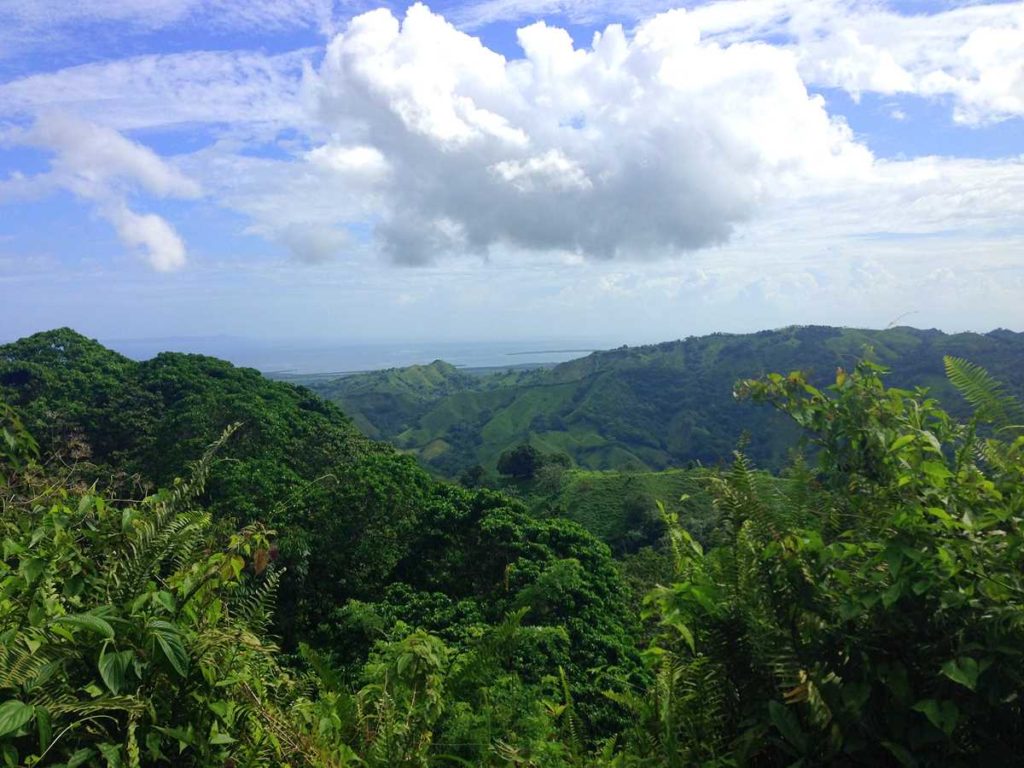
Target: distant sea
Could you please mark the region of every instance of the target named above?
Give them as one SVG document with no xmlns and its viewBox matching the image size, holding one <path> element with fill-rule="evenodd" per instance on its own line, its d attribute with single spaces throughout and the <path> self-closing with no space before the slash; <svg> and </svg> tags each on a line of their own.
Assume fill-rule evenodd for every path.
<svg viewBox="0 0 1024 768">
<path fill-rule="evenodd" d="M 107 346 L 135 360 L 148 359 L 163 351 L 197 353 L 221 358 L 240 366 L 252 367 L 269 374 L 317 374 L 357 372 L 428 363 L 440 359 L 462 368 L 486 368 L 558 363 L 584 356 L 595 350 L 616 346 L 589 341 L 559 339 L 491 342 L 374 342 L 352 343 L 316 341 L 266 341 L 220 336 L 216 337 L 178 337 L 143 339 L 99 339 Z"/>
</svg>

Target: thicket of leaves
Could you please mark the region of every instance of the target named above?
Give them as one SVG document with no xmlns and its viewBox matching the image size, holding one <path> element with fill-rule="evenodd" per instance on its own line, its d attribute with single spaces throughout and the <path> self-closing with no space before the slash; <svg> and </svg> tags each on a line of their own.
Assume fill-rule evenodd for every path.
<svg viewBox="0 0 1024 768">
<path fill-rule="evenodd" d="M 397 619 L 437 635 L 458 654 L 522 607 L 531 607 L 522 620 L 523 626 L 561 628 L 563 639 L 547 641 L 523 652 L 522 676 L 528 685 L 539 685 L 561 665 L 588 724 L 588 736 L 614 728 L 622 710 L 603 696 L 603 674 L 643 675 L 631 637 L 636 620 L 609 550 L 577 525 L 565 520 L 534 520 L 521 502 L 484 489 L 469 490 L 436 481 L 410 457 L 360 435 L 342 412 L 304 389 L 265 379 L 257 372 L 198 355 L 164 354 L 139 364 L 67 329 L 37 334 L 0 348 L 0 397 L 15 405 L 46 456 L 58 450 L 77 462 L 77 476 L 97 483 L 97 493 L 133 498 L 188 474 L 188 465 L 233 422 L 242 425 L 221 448 L 196 503 L 211 514 L 214 528 L 222 536 L 256 523 L 275 530 L 282 572 L 273 627 L 284 654 L 294 655 L 302 642 L 324 655 L 350 688 L 361 684 L 364 663 L 377 642 L 391 638 Z"/>
<path fill-rule="evenodd" d="M 981 369 L 951 357 L 948 375 L 976 410 L 972 421 L 955 421 L 923 390 L 886 389 L 882 369 L 865 362 L 820 391 L 798 373 L 743 382 L 736 394 L 776 406 L 805 432 L 814 464 L 798 460 L 778 477 L 756 470 L 741 453 L 729 469 L 702 472 L 715 515 L 701 514 L 700 544 L 682 520 L 665 515 L 674 573 L 644 599 L 645 628 L 630 613 L 623 579 L 604 545 L 568 520 L 532 518 L 523 505 L 499 493 L 440 484 L 386 448 L 350 442 L 339 414 L 281 389 L 249 388 L 249 375 L 202 360 L 172 358 L 161 363 L 175 384 L 143 371 L 146 383 L 125 394 L 90 348 L 74 362 L 7 360 L 5 385 L 20 391 L 29 416 L 0 406 L 0 760 L 4 765 L 107 766 L 639 766 L 1013 764 L 1024 747 L 1024 605 L 1023 487 L 1024 441 L 1019 404 Z M 161 418 L 198 428 L 208 449 L 187 442 L 199 460 L 165 489 L 126 499 L 116 495 L 147 485 L 94 480 L 121 459 L 136 472 L 172 434 L 143 404 L 159 390 Z M 315 427 L 346 446 L 325 482 L 313 448 L 295 457 L 260 449 L 277 434 L 296 452 Z M 73 438 L 61 454 L 52 435 L 35 444 L 25 428 L 51 413 Z M 100 418 L 113 409 L 149 437 L 119 443 Z M 268 424 L 210 435 L 241 407 Z M 88 461 L 92 433 L 107 441 L 101 463 Z M 275 602 L 288 623 L 283 652 L 272 616 Z M 73 386 L 86 386 L 91 371 L 106 383 L 74 400 Z M 238 516 L 225 513 L 225 498 L 248 506 Z M 657 557 L 632 572 L 664 573 Z M 127 362 L 117 375 L 139 377 Z"/>
<path fill-rule="evenodd" d="M 881 369 L 865 361 L 852 373 L 839 372 L 828 392 L 818 391 L 798 373 L 742 383 L 737 394 L 776 405 L 803 428 L 816 449 L 817 467 L 796 464 L 778 480 L 753 470 L 742 454 L 713 484 L 721 523 L 707 552 L 674 520 L 671 527 L 678 582 L 654 590 L 648 597 L 649 611 L 663 629 L 650 654 L 658 678 L 651 692 L 629 702 L 645 724 L 632 734 L 623 764 L 680 765 L 1006 765 L 1018 762 L 1024 743 L 1024 545 L 1021 528 L 1024 505 L 1024 430 L 1009 420 L 1018 407 L 984 372 L 960 360 L 948 358 L 949 377 L 978 409 L 973 421 L 957 424 L 926 392 L 884 388 Z"/>
<path fill-rule="evenodd" d="M 188 764 L 288 764 L 308 746 L 274 730 L 282 702 L 293 694 L 294 679 L 277 665 L 274 646 L 264 637 L 279 575 L 271 565 L 270 533 L 257 523 L 218 543 L 211 536 L 211 515 L 194 504 L 212 463 L 212 449 L 194 466 L 190 479 L 136 502 L 114 501 L 75 481 L 74 467 L 41 467 L 21 457 L 34 452 L 33 442 L 15 422 L 0 455 L 0 537 L 3 549 L 0 577 L 0 754 L 3 765 L 85 765 L 132 766 L 177 761 L 183 750 Z"/>
<path fill-rule="evenodd" d="M 398 621 L 384 631 L 352 680 L 343 676 L 326 655 L 302 644 L 299 659 L 282 656 L 268 630 L 279 577 L 273 533 L 256 523 L 228 536 L 219 532 L 197 500 L 229 430 L 192 468 L 188 479 L 135 502 L 108 498 L 78 480 L 75 466 L 36 463 L 35 446 L 12 411 L 4 410 L 5 445 L 0 448 L 0 520 L 0 764 L 8 766 L 343 766 L 424 766 L 440 762 L 475 765 L 562 765 L 584 737 L 575 713 L 565 714 L 570 694 L 564 671 L 547 675 L 535 669 L 546 653 L 565 654 L 572 642 L 572 628 L 522 625 L 531 607 L 520 608 L 492 627 L 481 621 L 473 635 L 456 644 Z"/>
</svg>

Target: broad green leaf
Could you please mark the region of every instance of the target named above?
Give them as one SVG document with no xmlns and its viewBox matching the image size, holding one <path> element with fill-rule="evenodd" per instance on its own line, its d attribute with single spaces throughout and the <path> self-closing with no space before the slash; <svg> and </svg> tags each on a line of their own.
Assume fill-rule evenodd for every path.
<svg viewBox="0 0 1024 768">
<path fill-rule="evenodd" d="M 979 671 L 979 667 L 977 661 L 970 657 L 963 657 L 961 658 L 947 661 L 942 666 L 941 671 L 943 675 L 973 691 L 975 690 Z"/>
<path fill-rule="evenodd" d="M 121 746 L 117 744 L 107 743 L 97 745 L 107 764 L 107 768 L 121 768 L 123 762 L 123 758 Z"/>
<path fill-rule="evenodd" d="M 916 436 L 912 434 L 902 435 L 892 442 L 892 443 L 887 450 L 891 453 L 898 451 L 902 448 L 914 441 Z"/>
<path fill-rule="evenodd" d="M 93 750 L 89 748 L 81 748 L 74 753 L 67 761 L 67 768 L 77 768 L 87 762 L 94 754 Z"/>
<path fill-rule="evenodd" d="M 47 565 L 47 560 L 43 558 L 28 558 L 21 560 L 19 567 L 26 581 L 30 583 L 35 582 L 44 571 Z"/>
<path fill-rule="evenodd" d="M 134 658 L 134 651 L 127 650 L 118 652 L 105 652 L 101 654 L 98 665 L 101 677 L 109 689 L 115 694 L 120 693 L 125 687 L 129 668 Z"/>
<path fill-rule="evenodd" d="M 931 481 L 939 487 L 945 487 L 947 481 L 953 474 L 943 463 L 936 461 L 922 461 L 918 469 L 925 473 Z"/>
<path fill-rule="evenodd" d="M 911 752 L 906 748 L 898 744 L 888 741 L 883 741 L 881 745 L 892 754 L 899 762 L 903 766 L 907 768 L 916 768 L 918 762 Z"/>
<path fill-rule="evenodd" d="M 34 711 L 36 721 L 40 753 L 44 752 L 50 744 L 52 737 L 52 720 L 49 711 L 43 707 L 37 706 Z"/>
<path fill-rule="evenodd" d="M 897 581 L 882 593 L 882 599 L 883 605 L 887 608 L 891 607 L 894 604 L 900 599 L 903 593 L 903 584 L 901 581 Z"/>
<path fill-rule="evenodd" d="M 179 754 L 189 747 L 196 746 L 196 740 L 193 732 L 193 728 L 190 724 L 187 728 L 176 727 L 172 728 L 161 727 L 157 726 L 156 730 L 178 741 Z"/>
<path fill-rule="evenodd" d="M 9 700 L 0 705 L 0 737 L 16 732 L 32 719 L 35 710 L 32 706 L 17 700 Z"/>
<path fill-rule="evenodd" d="M 695 644 L 695 639 L 693 633 L 687 625 L 678 619 L 674 619 L 667 622 L 674 629 L 679 633 L 690 649 L 692 653 L 696 653 Z"/>
<path fill-rule="evenodd" d="M 164 656 L 177 673 L 183 677 L 187 675 L 189 661 L 187 652 L 184 647 L 178 628 L 168 622 L 160 620 L 150 621 L 149 628 Z"/>
<path fill-rule="evenodd" d="M 55 623 L 72 626 L 73 627 L 87 630 L 95 633 L 106 639 L 113 639 L 115 635 L 114 629 L 108 622 L 103 619 L 91 614 L 76 614 L 55 618 Z"/>
<path fill-rule="evenodd" d="M 773 724 L 787 742 L 802 752 L 806 749 L 807 744 L 806 737 L 801 728 L 798 720 L 790 708 L 776 701 L 769 701 L 769 715 Z"/>
<path fill-rule="evenodd" d="M 928 431 L 923 431 L 922 434 L 926 440 L 929 449 L 934 453 L 941 456 L 943 453 L 941 444 L 932 432 Z"/>
<path fill-rule="evenodd" d="M 939 507 L 928 507 L 926 511 L 931 515 L 943 522 L 948 527 L 952 527 L 956 525 L 956 521 L 943 509 Z"/>
<path fill-rule="evenodd" d="M 24 547 L 19 543 L 9 538 L 4 540 L 3 547 L 3 556 L 4 560 L 8 560 L 12 559 L 14 555 L 18 555 L 25 551 Z"/>
<path fill-rule="evenodd" d="M 913 706 L 914 710 L 923 713 L 931 723 L 948 735 L 952 733 L 958 720 L 959 712 L 955 704 L 949 701 L 937 701 L 933 699 L 926 699 L 920 701 Z"/>
<path fill-rule="evenodd" d="M 171 593 L 164 590 L 161 590 L 156 593 L 156 600 L 170 613 L 174 613 L 176 609 L 175 598 Z"/>
</svg>

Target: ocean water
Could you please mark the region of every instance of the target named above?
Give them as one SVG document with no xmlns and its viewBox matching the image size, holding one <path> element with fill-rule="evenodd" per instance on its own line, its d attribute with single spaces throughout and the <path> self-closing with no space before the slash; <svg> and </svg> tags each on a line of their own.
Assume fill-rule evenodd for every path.
<svg viewBox="0 0 1024 768">
<path fill-rule="evenodd" d="M 357 372 L 428 363 L 440 359 L 463 368 L 508 367 L 530 364 L 557 363 L 584 356 L 595 350 L 609 348 L 613 345 L 578 339 L 555 339 L 491 342 L 373 342 L 351 343 L 301 340 L 291 341 L 258 340 L 219 336 L 215 337 L 174 337 L 155 339 L 100 339 L 105 345 L 133 359 L 148 359 L 163 351 L 185 352 L 214 356 L 241 366 L 252 367 L 269 374 L 304 374 Z"/>
</svg>

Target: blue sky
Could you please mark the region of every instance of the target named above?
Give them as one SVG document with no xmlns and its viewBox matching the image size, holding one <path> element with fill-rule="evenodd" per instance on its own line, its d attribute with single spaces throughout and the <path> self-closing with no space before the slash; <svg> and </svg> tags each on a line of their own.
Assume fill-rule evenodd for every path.
<svg viewBox="0 0 1024 768">
<path fill-rule="evenodd" d="M 718 330 L 743 331 L 803 322 L 883 327 L 903 314 L 906 323 L 952 330 L 1024 326 L 1024 3 L 732 0 L 676 4 L 638 0 L 493 0 L 409 5 L 321 0 L 85 0 L 58 11 L 30 0 L 0 0 L 0 340 L 64 324 L 101 338 L 212 335 L 339 340 L 587 338 L 611 343 L 653 341 Z"/>
</svg>

